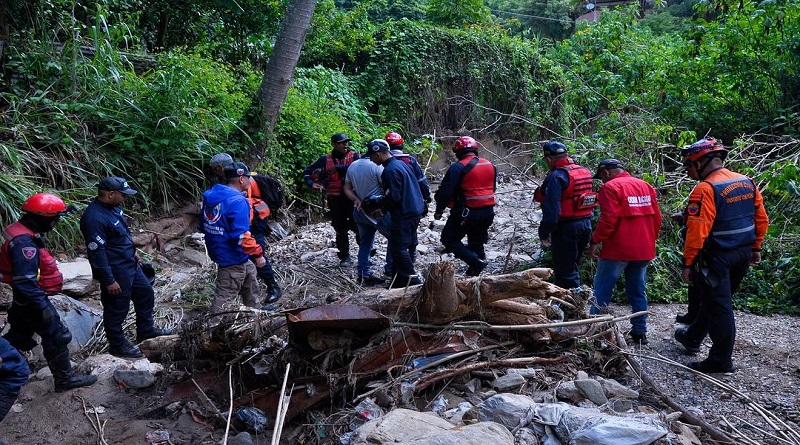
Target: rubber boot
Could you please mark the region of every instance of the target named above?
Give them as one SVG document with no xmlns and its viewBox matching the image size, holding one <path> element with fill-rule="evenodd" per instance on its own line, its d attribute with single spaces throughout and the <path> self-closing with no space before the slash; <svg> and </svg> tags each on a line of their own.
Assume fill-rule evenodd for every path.
<svg viewBox="0 0 800 445">
<path fill-rule="evenodd" d="M 65 348 L 63 352 L 60 353 L 48 361 L 48 365 L 53 375 L 55 383 L 55 392 L 62 392 L 73 389 L 88 386 L 94 384 L 97 380 L 97 376 L 75 374 L 71 367 L 69 351 Z"/>
<path fill-rule="evenodd" d="M 282 291 L 279 286 L 275 277 L 275 273 L 269 260 L 265 256 L 266 261 L 265 265 L 257 270 L 258 278 L 262 280 L 267 286 L 267 295 L 264 304 L 268 305 L 277 301 L 282 297 Z"/>
</svg>

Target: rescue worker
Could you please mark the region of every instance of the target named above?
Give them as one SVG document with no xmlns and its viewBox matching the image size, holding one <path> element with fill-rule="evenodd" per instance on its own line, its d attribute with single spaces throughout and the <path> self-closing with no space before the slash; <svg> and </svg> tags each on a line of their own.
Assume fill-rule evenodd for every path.
<svg viewBox="0 0 800 445">
<path fill-rule="evenodd" d="M 534 200 L 542 205 L 542 218 L 538 231 L 541 244 L 544 249 L 551 249 L 555 284 L 563 288 L 572 289 L 580 287 L 581 283 L 578 267 L 578 263 L 589 242 L 592 230 L 591 221 L 593 209 L 596 205 L 596 195 L 592 190 L 592 173 L 587 169 L 575 163 L 568 155 L 568 151 L 565 145 L 557 141 L 548 141 L 542 145 L 544 160 L 549 170 L 541 186 L 534 191 Z"/>
<path fill-rule="evenodd" d="M 434 214 L 435 219 L 441 219 L 445 207 L 451 209 L 441 235 L 441 241 L 445 248 L 468 265 L 466 276 L 478 276 L 487 265 L 484 246 L 488 239 L 488 230 L 494 219 L 495 196 L 497 176 L 497 169 L 491 162 L 478 156 L 479 143 L 470 136 L 461 136 L 456 140 L 453 149 L 458 161 L 451 164 L 435 194 L 436 207 Z M 467 236 L 467 245 L 462 244 L 463 236 Z"/>
<path fill-rule="evenodd" d="M 388 143 L 382 139 L 375 139 L 369 143 L 367 149 L 371 161 L 384 167 L 381 177 L 384 193 L 379 199 L 379 205 L 391 215 L 391 224 L 389 242 L 389 247 L 395 270 L 395 274 L 389 287 L 403 287 L 423 283 L 416 275 L 409 251 L 425 206 L 416 178 L 408 165 L 396 159 L 391 155 Z M 380 210 L 373 212 L 373 216 L 378 217 L 385 212 Z"/>
<path fill-rule="evenodd" d="M 622 163 L 615 159 L 602 159 L 593 178 L 602 180 L 603 184 L 598 193 L 600 216 L 597 226 L 592 234 L 590 247 L 587 253 L 590 258 L 599 259 L 594 280 L 594 291 L 595 301 L 590 310 L 590 314 L 598 314 L 610 304 L 614 286 L 624 271 L 625 279 L 625 293 L 633 312 L 647 311 L 648 303 L 646 294 L 647 270 L 649 264 L 656 254 L 656 243 L 662 220 L 655 189 L 648 183 L 629 174 Z M 631 319 L 631 338 L 635 344 L 647 345 L 646 314 Z"/>
<path fill-rule="evenodd" d="M 11 224 L 2 231 L 3 243 L 0 249 L 0 279 L 12 287 L 13 303 L 8 312 L 9 331 L 3 336 L 13 347 L 21 351 L 29 351 L 37 345 L 33 337 L 34 333 L 40 336 L 44 356 L 52 373 L 56 393 L 91 385 L 97 381 L 97 377 L 76 374 L 72 370 L 68 345 L 72 338 L 70 331 L 63 323 L 57 311 L 48 297 L 62 291 L 63 277 L 57 266 L 57 261 L 44 244 L 44 235 L 53 229 L 67 210 L 64 201 L 52 194 L 39 193 L 32 196 L 25 201 L 22 207 L 23 214 L 19 221 Z M 13 353 L 1 352 L 3 373 L 17 374 L 7 384 L 0 383 L 0 394 L 5 393 L 5 401 L 19 393 L 19 389 L 27 378 L 28 367 Z"/>
<path fill-rule="evenodd" d="M 153 288 L 142 268 L 126 218 L 121 207 L 126 197 L 136 194 L 136 190 L 130 187 L 126 179 L 119 177 L 106 177 L 98 183 L 98 195 L 87 207 L 80 220 L 80 228 L 86 244 L 88 259 L 92 270 L 93 278 L 99 281 L 103 308 L 103 324 L 109 347 L 109 354 L 125 358 L 139 358 L 143 356 L 140 350 L 127 339 L 123 330 L 123 325 L 133 301 L 136 321 L 136 343 L 152 338 L 172 334 L 171 330 L 157 328 L 154 323 L 153 314 L 155 295 Z"/>
<path fill-rule="evenodd" d="M 359 233 L 359 249 L 357 258 L 358 278 L 358 284 L 364 286 L 381 284 L 385 281 L 371 272 L 370 267 L 370 258 L 373 247 L 376 231 L 388 238 L 390 237 L 391 216 L 387 213 L 378 218 L 374 218 L 369 214 L 372 209 L 365 209 L 361 204 L 369 201 L 370 197 L 383 195 L 381 180 L 383 167 L 372 162 L 368 159 L 362 158 L 352 163 L 346 173 L 344 192 L 354 203 L 354 217 Z M 391 252 L 387 251 L 385 271 L 389 277 L 393 269 Z"/>
<path fill-rule="evenodd" d="M 265 263 L 263 267 L 257 268 L 257 277 L 262 280 L 267 287 L 267 293 L 264 303 L 264 309 L 273 309 L 269 305 L 279 300 L 282 295 L 282 291 L 278 284 L 271 262 L 267 254 L 267 237 L 271 231 L 268 224 L 268 218 L 272 211 L 262 198 L 262 193 L 256 181 L 252 179 L 246 194 L 251 206 L 251 222 L 250 231 L 253 237 L 263 250 Z M 225 168 L 231 166 L 234 162 L 232 157 L 226 153 L 219 153 L 212 157 L 210 162 L 217 184 L 227 184 L 224 172 Z"/>
<path fill-rule="evenodd" d="M 303 178 L 306 183 L 315 190 L 324 190 L 326 196 L 332 224 L 336 234 L 336 246 L 339 251 L 338 256 L 341 267 L 352 266 L 352 260 L 349 253 L 349 240 L 348 231 L 354 231 L 358 243 L 358 233 L 353 217 L 353 202 L 344 194 L 343 189 L 346 172 L 350 164 L 361 157 L 349 147 L 350 138 L 346 135 L 341 133 L 334 133 L 331 138 L 332 151 L 320 158 L 304 170 Z M 322 171 L 321 177 L 315 178 L 314 171 Z"/>
<path fill-rule="evenodd" d="M 23 356 L 4 338 L 0 337 L 0 421 L 2 421 L 15 402 L 21 390 L 21 387 L 27 382 L 30 372 L 29 366 Z"/>
<path fill-rule="evenodd" d="M 399 133 L 393 132 L 386 133 L 385 139 L 390 147 L 390 152 L 394 158 L 402 161 L 410 166 L 418 182 L 425 205 L 422 216 L 426 216 L 428 212 L 428 204 L 432 201 L 430 187 L 429 183 L 416 157 L 404 152 L 404 142 L 403 138 Z M 414 238 L 410 247 L 410 254 L 412 262 L 415 261 L 418 242 L 417 233 L 415 230 Z M 388 275 L 392 275 L 390 272 Z"/>
<path fill-rule="evenodd" d="M 688 328 L 679 328 L 675 333 L 675 339 L 685 347 L 688 353 L 696 353 L 707 334 L 713 342 L 706 360 L 688 362 L 687 367 L 705 373 L 728 372 L 735 370 L 732 358 L 736 330 L 731 296 L 738 288 L 750 265 L 761 263 L 761 246 L 768 228 L 768 218 L 761 193 L 752 179 L 726 169 L 722 164 L 728 152 L 719 141 L 710 136 L 681 149 L 681 153 L 688 175 L 699 182 L 691 192 L 687 206 L 686 237 L 684 248 L 684 263 L 681 275 L 683 281 L 696 287 L 701 300 L 701 306 L 696 319 Z"/>
<path fill-rule="evenodd" d="M 236 297 L 241 296 L 243 305 L 253 308 L 261 308 L 257 301 L 258 288 L 256 268 L 264 267 L 266 261 L 262 249 L 250 232 L 250 215 L 251 207 L 244 194 L 251 185 L 251 173 L 248 167 L 240 162 L 235 162 L 224 169 L 226 184 L 217 184 L 203 193 L 203 202 L 201 226 L 205 236 L 205 242 L 209 256 L 218 266 L 215 294 L 211 309 L 211 314 L 217 314 L 236 305 Z"/>
<path fill-rule="evenodd" d="M 677 314 L 675 318 L 675 322 L 680 324 L 691 325 L 696 318 L 700 308 L 700 297 L 697 291 L 697 287 L 693 285 L 687 285 L 687 312 L 684 314 Z M 670 214 L 670 217 L 675 223 L 680 225 L 680 236 L 683 243 L 685 243 L 686 235 L 686 223 L 688 216 L 686 209 L 682 212 Z"/>
</svg>

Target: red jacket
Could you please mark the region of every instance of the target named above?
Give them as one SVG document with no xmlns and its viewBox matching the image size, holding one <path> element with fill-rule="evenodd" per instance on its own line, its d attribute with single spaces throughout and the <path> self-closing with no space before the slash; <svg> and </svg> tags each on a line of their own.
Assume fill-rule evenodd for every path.
<svg viewBox="0 0 800 445">
<path fill-rule="evenodd" d="M 633 177 L 628 172 L 623 172 L 604 184 L 599 191 L 600 218 L 592 236 L 592 244 L 603 244 L 599 256 L 603 259 L 623 261 L 642 261 L 655 259 L 656 240 L 662 223 L 662 219 L 654 188 L 643 180 Z"/>
</svg>

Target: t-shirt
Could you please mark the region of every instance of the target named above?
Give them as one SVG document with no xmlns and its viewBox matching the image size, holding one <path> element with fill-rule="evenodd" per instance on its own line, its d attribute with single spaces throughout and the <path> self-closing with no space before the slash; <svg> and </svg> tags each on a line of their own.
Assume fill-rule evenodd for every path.
<svg viewBox="0 0 800 445">
<path fill-rule="evenodd" d="M 358 198 L 362 201 L 371 196 L 383 194 L 381 183 L 381 175 L 383 171 L 383 167 L 366 158 L 362 158 L 353 162 L 349 167 L 346 174 L 345 182 L 350 184 Z"/>
</svg>

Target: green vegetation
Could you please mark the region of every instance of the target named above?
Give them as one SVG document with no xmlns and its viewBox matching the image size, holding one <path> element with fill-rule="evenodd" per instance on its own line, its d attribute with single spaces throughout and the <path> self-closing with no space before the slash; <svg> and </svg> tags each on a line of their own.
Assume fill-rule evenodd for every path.
<svg viewBox="0 0 800 445">
<path fill-rule="evenodd" d="M 574 24 L 582 6 L 565 1 L 507 0 L 449 2 L 429 0 L 323 0 L 318 2 L 295 78 L 275 129 L 275 140 L 258 166 L 278 174 L 292 187 L 302 167 L 329 149 L 329 135 L 340 130 L 352 135 L 355 147 L 392 129 L 404 133 L 411 149 L 429 153 L 441 142 L 430 137 L 469 133 L 511 146 L 559 137 L 573 148 L 579 161 L 590 166 L 608 155 L 620 158 L 659 189 L 664 212 L 680 211 L 693 184 L 678 171 L 677 148 L 710 132 L 731 147 L 730 166 L 754 177 L 763 189 L 772 223 L 762 265 L 751 270 L 735 305 L 756 312 L 797 312 L 800 304 L 800 230 L 794 222 L 800 218 L 798 155 L 800 123 L 800 3 L 786 0 L 749 1 L 675 2 L 640 19 L 638 10 L 602 11 L 600 23 Z M 7 29 L 2 54 L 4 86 L 0 92 L 0 223 L 15 220 L 20 203 L 33 192 L 54 190 L 70 202 L 83 203 L 92 197 L 97 179 L 110 174 L 126 176 L 142 191 L 128 209 L 136 216 L 160 215 L 196 199 L 205 184 L 206 161 L 221 150 L 243 158 L 261 138 L 258 87 L 288 1 L 39 0 L 8 2 L 0 29 Z M 678 231 L 667 220 L 652 271 L 651 300 L 676 301 L 684 297 L 676 272 L 680 257 Z M 74 226 L 57 240 L 63 250 L 75 243 Z"/>
</svg>

